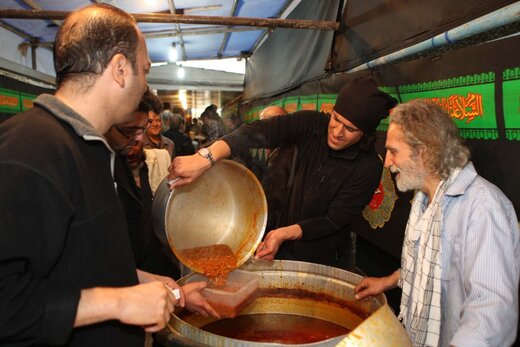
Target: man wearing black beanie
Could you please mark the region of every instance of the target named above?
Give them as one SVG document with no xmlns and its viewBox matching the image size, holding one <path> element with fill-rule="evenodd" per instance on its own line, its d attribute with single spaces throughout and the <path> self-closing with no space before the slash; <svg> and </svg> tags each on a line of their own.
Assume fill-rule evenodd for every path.
<svg viewBox="0 0 520 347">
<path fill-rule="evenodd" d="M 361 78 L 352 81 L 341 89 L 331 115 L 315 111 L 299 111 L 285 117 L 275 117 L 246 124 L 212 144 L 204 153 L 175 158 L 172 164 L 170 178 L 179 178 L 171 188 L 190 183 L 217 161 L 237 152 L 252 148 L 276 148 L 283 144 L 294 144 L 297 148 L 297 156 L 294 162 L 295 167 L 285 206 L 282 211 L 278 227 L 272 230 L 266 230 L 267 234 L 256 251 L 256 258 L 265 260 L 284 259 L 312 262 L 352 270 L 350 230 L 353 219 L 361 214 L 362 209 L 369 203 L 381 179 L 382 163 L 373 147 L 376 127 L 396 104 L 396 100 L 379 90 L 374 80 L 370 78 Z"/>
</svg>

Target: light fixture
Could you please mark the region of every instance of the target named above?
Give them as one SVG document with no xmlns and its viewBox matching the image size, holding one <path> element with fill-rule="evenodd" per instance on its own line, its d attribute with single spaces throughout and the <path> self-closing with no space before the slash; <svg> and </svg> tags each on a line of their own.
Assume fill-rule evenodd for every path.
<svg viewBox="0 0 520 347">
<path fill-rule="evenodd" d="M 178 59 L 178 52 L 176 47 L 176 43 L 174 42 L 172 42 L 172 45 L 169 51 L 169 61 L 172 62 L 176 62 Z"/>
<path fill-rule="evenodd" d="M 187 109 L 187 91 L 182 89 L 178 91 L 179 99 L 183 108 L 183 109 Z"/>
<path fill-rule="evenodd" d="M 182 65 L 177 67 L 177 77 L 180 79 L 184 79 L 185 75 L 185 71 L 183 67 L 182 66 Z"/>
<path fill-rule="evenodd" d="M 168 63 L 166 62 L 153 62 L 155 63 L 151 63 L 152 68 L 153 67 L 156 67 L 168 65 Z"/>
</svg>

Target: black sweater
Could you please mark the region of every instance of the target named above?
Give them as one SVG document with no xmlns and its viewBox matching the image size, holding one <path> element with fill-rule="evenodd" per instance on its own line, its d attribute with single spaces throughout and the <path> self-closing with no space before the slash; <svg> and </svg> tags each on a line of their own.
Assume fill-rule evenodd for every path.
<svg viewBox="0 0 520 347">
<path fill-rule="evenodd" d="M 76 329 L 72 328 L 77 309 L 81 289 L 102 286 L 113 287 L 135 285 L 138 281 L 123 213 L 116 195 L 112 174 L 113 154 L 101 135 L 86 121 L 51 95 L 42 95 L 35 102 L 35 107 L 4 122 L 0 127 L 0 330 L 0 345 L 51 345 L 66 344 L 72 346 L 142 346 L 144 342 L 142 328 L 126 326 L 116 321 L 109 321 Z"/>
<path fill-rule="evenodd" d="M 314 111 L 300 111 L 285 117 L 274 117 L 267 120 L 253 122 L 242 127 L 223 138 L 233 152 L 242 151 L 246 148 L 268 148 L 273 149 L 283 144 L 295 144 L 298 149 L 294 180 L 286 209 L 281 212 L 281 226 L 296 224 L 300 225 L 303 234 L 300 240 L 284 242 L 278 254 L 286 254 L 285 258 L 336 266 L 337 259 L 349 251 L 349 234 L 353 219 L 361 214 L 362 209 L 369 203 L 380 181 L 382 170 L 382 163 L 375 150 L 361 151 L 358 143 L 339 151 L 331 150 L 327 143 L 327 134 L 329 119 L 327 115 Z"/>
</svg>

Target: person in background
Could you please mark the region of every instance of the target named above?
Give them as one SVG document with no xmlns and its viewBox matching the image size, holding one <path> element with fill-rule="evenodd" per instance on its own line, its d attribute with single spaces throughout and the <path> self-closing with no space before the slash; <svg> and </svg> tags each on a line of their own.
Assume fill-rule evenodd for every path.
<svg viewBox="0 0 520 347">
<path fill-rule="evenodd" d="M 296 154 L 296 147 L 292 144 L 284 144 L 272 150 L 266 149 L 266 159 L 264 172 L 262 180 L 262 184 L 266 197 L 268 208 L 268 217 L 266 230 L 276 230 L 280 225 L 281 212 L 288 201 L 291 173 Z M 260 113 L 259 117 L 261 120 L 270 118 L 276 116 L 287 116 L 287 111 L 283 108 L 279 106 L 268 106 Z"/>
<path fill-rule="evenodd" d="M 254 158 L 250 150 L 246 149 L 239 152 L 235 152 L 228 158 L 243 165 L 249 169 L 257 178 L 260 182 L 262 180 L 265 168 L 265 164 L 256 158 Z M 225 134 L 230 133 L 239 128 L 242 122 L 239 116 L 235 114 L 231 114 L 222 118 L 223 125 Z M 210 142 L 207 146 L 211 144 Z"/>
<path fill-rule="evenodd" d="M 184 127 L 185 123 L 184 119 L 180 114 L 172 113 L 168 111 L 166 115 L 169 119 L 170 128 L 162 135 L 166 137 L 173 141 L 175 146 L 177 156 L 190 155 L 194 154 L 195 150 L 191 140 L 184 132 Z"/>
<path fill-rule="evenodd" d="M 151 92 L 147 93 L 143 101 L 150 106 L 151 110 L 148 114 L 149 121 L 151 125 L 143 139 L 143 145 L 145 149 L 166 149 L 171 159 L 175 158 L 175 149 L 173 141 L 161 135 L 162 129 L 162 122 L 161 117 L 162 105 L 160 99 Z"/>
<path fill-rule="evenodd" d="M 286 143 L 294 144 L 299 151 L 295 163 L 295 173 L 287 206 L 282 212 L 280 227 L 269 232 L 256 251 L 256 258 L 265 260 L 280 259 L 290 259 L 318 263 L 341 268 L 351 268 L 354 264 L 349 264 L 351 257 L 350 233 L 352 220 L 360 216 L 362 210 L 371 199 L 381 179 L 382 163 L 373 147 L 376 127 L 397 102 L 387 94 L 379 91 L 373 78 L 354 79 L 341 90 L 331 115 L 327 115 L 314 111 L 300 111 L 286 117 L 275 117 L 246 124 L 205 149 L 201 149 L 196 155 L 177 158 L 172 163 L 170 178 L 178 178 L 171 188 L 191 183 L 217 161 L 248 148 L 276 148 Z"/>
<path fill-rule="evenodd" d="M 128 160 L 130 152 L 134 146 L 142 146 L 143 137 L 150 125 L 148 114 L 150 107 L 146 102 L 140 102 L 133 121 L 120 125 L 113 126 L 105 135 L 109 145 L 117 153 L 114 168 L 114 175 L 119 199 L 125 212 L 135 263 L 139 269 L 174 278 L 178 278 L 179 270 L 166 258 L 161 249 L 159 242 L 153 232 L 152 225 L 152 200 L 153 196 L 149 184 L 148 177 L 139 178 L 140 187 L 138 186 Z M 141 162 L 141 167 L 147 169 L 146 163 Z M 138 158 L 145 159 L 143 151 L 143 156 Z"/>
<path fill-rule="evenodd" d="M 171 106 L 169 102 L 163 102 L 162 107 L 161 117 L 162 121 L 162 127 L 161 131 L 162 133 L 166 131 L 170 128 L 169 117 L 165 116 L 166 111 L 167 112 L 171 112 Z"/>
<path fill-rule="evenodd" d="M 204 139 L 204 137 L 201 133 L 202 122 L 197 118 L 192 118 L 192 124 L 190 127 L 188 134 L 191 139 L 194 146 L 196 150 L 199 148 L 201 143 Z"/>
<path fill-rule="evenodd" d="M 200 120 L 202 123 L 200 133 L 202 137 L 200 144 L 201 147 L 207 147 L 220 138 L 225 135 L 224 124 L 222 119 L 217 111 L 217 105 L 212 104 L 207 106 L 204 112 L 200 115 Z"/>
<path fill-rule="evenodd" d="M 402 287 L 401 311 L 399 316 L 415 346 L 509 346 L 514 342 L 517 331 L 520 252 L 518 220 L 511 202 L 497 187 L 478 175 L 469 159 L 469 150 L 463 144 L 457 127 L 449 115 L 438 106 L 419 100 L 414 100 L 396 107 L 392 112 L 387 135 L 385 164 L 396 176 L 397 187 L 401 191 L 416 190 L 406 229 L 400 269 L 385 278 L 364 278 L 355 288 L 357 300 L 377 294 L 397 286 Z"/>
<path fill-rule="evenodd" d="M 132 121 L 138 104 L 146 89 L 146 76 L 150 68 L 145 40 L 133 17 L 121 10 L 106 4 L 94 4 L 72 12 L 59 28 L 54 45 L 54 59 L 57 89 L 55 95 L 41 94 L 34 102 L 34 107 L 0 124 L 0 224 L 1 235 L 0 254 L 0 345 L 143 346 L 145 332 L 155 332 L 164 328 L 176 304 L 184 305 L 184 295 L 178 301 L 169 289 L 177 286 L 173 280 L 136 270 L 124 215 L 118 200 L 112 174 L 114 155 L 103 136 L 112 126 Z"/>
<path fill-rule="evenodd" d="M 230 114 L 223 117 L 223 121 L 225 133 L 227 134 L 233 131 L 241 126 L 242 122 L 241 118 L 238 115 L 233 113 L 234 114 Z"/>
</svg>

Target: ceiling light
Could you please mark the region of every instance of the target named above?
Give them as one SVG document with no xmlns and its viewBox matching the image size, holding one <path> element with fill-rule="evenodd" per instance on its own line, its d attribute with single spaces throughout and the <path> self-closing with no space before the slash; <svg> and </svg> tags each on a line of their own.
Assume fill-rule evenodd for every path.
<svg viewBox="0 0 520 347">
<path fill-rule="evenodd" d="M 179 90 L 179 99 L 183 108 L 183 109 L 187 109 L 187 94 L 186 90 Z"/>
<path fill-rule="evenodd" d="M 176 43 L 174 42 L 173 42 L 171 47 L 169 51 L 169 60 L 170 62 L 174 62 L 178 60 L 178 52 L 176 47 Z"/>
<path fill-rule="evenodd" d="M 181 79 L 184 79 L 185 75 L 185 71 L 183 67 L 181 66 L 177 68 L 177 77 Z"/>
<path fill-rule="evenodd" d="M 154 62 L 156 63 L 151 63 L 152 68 L 153 67 L 156 67 L 168 65 L 168 63 L 166 62 Z"/>
</svg>

